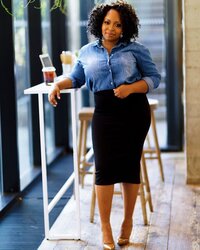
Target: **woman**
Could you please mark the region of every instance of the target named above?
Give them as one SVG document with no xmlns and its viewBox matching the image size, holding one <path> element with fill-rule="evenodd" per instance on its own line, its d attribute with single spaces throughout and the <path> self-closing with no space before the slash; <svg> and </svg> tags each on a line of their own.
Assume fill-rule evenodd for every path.
<svg viewBox="0 0 200 250">
<path fill-rule="evenodd" d="M 94 92 L 95 108 L 92 124 L 92 136 L 94 152 L 96 175 L 96 181 L 95 185 L 101 224 L 103 243 L 104 249 L 115 249 L 110 222 L 110 217 L 114 187 L 114 183 L 122 183 L 122 188 L 124 208 L 124 218 L 122 222 L 120 233 L 117 241 L 118 245 L 124 245 L 128 244 L 133 225 L 132 218 L 140 182 L 140 160 L 144 141 L 150 125 L 150 108 L 145 94 L 158 86 L 160 81 L 160 76 L 151 58 L 149 51 L 142 45 L 134 40 L 138 35 L 139 20 L 132 6 L 121 0 L 108 4 L 102 4 L 95 7 L 90 14 L 88 24 L 88 31 L 98 39 L 88 44 L 81 48 L 78 59 L 69 77 L 56 83 L 51 89 L 49 93 L 49 102 L 54 106 L 58 105 L 56 99 L 60 99 L 60 90 L 66 88 L 78 88 L 86 83 L 87 87 Z"/>
</svg>

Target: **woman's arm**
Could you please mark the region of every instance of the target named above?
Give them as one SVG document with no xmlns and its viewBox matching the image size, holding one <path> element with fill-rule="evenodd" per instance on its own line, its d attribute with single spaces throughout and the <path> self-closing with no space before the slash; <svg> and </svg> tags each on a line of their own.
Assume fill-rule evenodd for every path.
<svg viewBox="0 0 200 250">
<path fill-rule="evenodd" d="M 117 88 L 112 91 L 114 91 L 114 95 L 119 98 L 125 98 L 129 95 L 133 93 L 147 93 L 148 91 L 148 85 L 145 80 L 140 80 L 131 84 L 123 84 L 118 87 Z"/>
<path fill-rule="evenodd" d="M 60 90 L 68 88 L 79 88 L 83 85 L 85 84 L 85 75 L 84 71 L 80 58 L 80 57 L 82 53 L 80 50 L 79 57 L 76 62 L 72 69 L 72 70 L 68 77 L 58 81 L 52 86 L 49 92 L 48 98 L 50 103 L 55 107 L 57 106 L 57 100 L 60 99 Z"/>
<path fill-rule="evenodd" d="M 55 107 L 57 106 L 57 99 L 60 99 L 60 90 L 68 88 L 72 88 L 72 80 L 70 78 L 66 78 L 64 79 L 59 81 L 53 84 L 53 85 L 50 89 L 49 93 L 48 94 L 48 99 L 51 104 Z"/>
<path fill-rule="evenodd" d="M 142 78 L 141 80 L 143 80 L 147 83 L 148 87 L 148 92 L 151 92 L 160 85 L 161 75 L 159 74 L 155 64 L 152 59 L 150 52 L 145 46 L 136 42 L 134 43 L 133 44 L 133 53 L 136 59 L 137 65 L 138 68 L 141 74 Z"/>
</svg>

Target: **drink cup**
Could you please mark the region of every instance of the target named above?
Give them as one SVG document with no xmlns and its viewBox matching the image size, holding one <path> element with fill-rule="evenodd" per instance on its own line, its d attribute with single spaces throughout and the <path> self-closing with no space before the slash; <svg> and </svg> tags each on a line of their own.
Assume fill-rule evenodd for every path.
<svg viewBox="0 0 200 250">
<path fill-rule="evenodd" d="M 73 65 L 74 61 L 73 55 L 71 51 L 62 51 L 61 55 L 60 53 L 60 58 L 62 63 L 63 75 L 66 75 L 70 73 Z"/>
<path fill-rule="evenodd" d="M 44 80 L 44 81 L 46 84 L 47 85 L 52 85 L 54 81 L 55 75 L 55 68 L 53 67 L 45 67 L 42 69 Z"/>
<path fill-rule="evenodd" d="M 71 71 L 71 65 L 69 64 L 62 64 L 63 75 L 66 75 L 70 73 Z"/>
<path fill-rule="evenodd" d="M 61 60 L 63 64 L 67 64 L 72 65 L 73 61 L 73 55 L 71 51 L 63 51 L 60 55 Z"/>
</svg>

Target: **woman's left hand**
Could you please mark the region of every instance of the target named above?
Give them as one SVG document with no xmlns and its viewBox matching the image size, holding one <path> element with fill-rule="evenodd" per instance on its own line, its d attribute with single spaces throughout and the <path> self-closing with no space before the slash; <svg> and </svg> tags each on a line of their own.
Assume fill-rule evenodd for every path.
<svg viewBox="0 0 200 250">
<path fill-rule="evenodd" d="M 114 94 L 115 96 L 122 99 L 127 97 L 127 96 L 131 94 L 131 86 L 126 84 L 123 84 L 118 87 L 114 89 L 113 88 Z"/>
</svg>

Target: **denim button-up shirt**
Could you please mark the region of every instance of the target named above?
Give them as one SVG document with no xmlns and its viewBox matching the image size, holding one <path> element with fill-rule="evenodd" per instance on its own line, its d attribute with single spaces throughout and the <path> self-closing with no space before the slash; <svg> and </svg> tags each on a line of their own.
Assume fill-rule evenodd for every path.
<svg viewBox="0 0 200 250">
<path fill-rule="evenodd" d="M 142 79 L 145 80 L 148 85 L 148 90 L 149 92 L 154 89 L 157 88 L 160 82 L 160 75 L 157 70 L 155 65 L 153 62 L 148 49 L 141 44 L 137 42 L 124 43 L 120 43 L 115 47 L 112 50 L 110 54 L 108 54 L 107 50 L 103 47 L 100 41 L 95 41 L 84 46 L 80 49 L 79 56 L 69 76 L 72 81 L 73 88 L 78 88 L 86 83 L 87 87 L 94 92 L 113 89 L 117 87 L 122 84 L 130 84 Z"/>
</svg>

